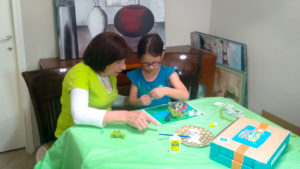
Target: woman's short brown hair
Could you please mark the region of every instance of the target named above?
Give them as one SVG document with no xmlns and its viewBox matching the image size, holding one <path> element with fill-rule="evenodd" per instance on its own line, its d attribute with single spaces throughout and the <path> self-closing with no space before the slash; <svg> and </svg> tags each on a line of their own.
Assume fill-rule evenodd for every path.
<svg viewBox="0 0 300 169">
<path fill-rule="evenodd" d="M 91 67 L 94 71 L 99 72 L 103 72 L 107 66 L 111 64 L 116 61 L 124 59 L 131 54 L 131 50 L 128 46 L 125 40 L 119 35 L 115 33 L 111 32 L 104 32 L 94 37 L 85 50 L 83 55 L 83 59 L 84 63 Z"/>
</svg>

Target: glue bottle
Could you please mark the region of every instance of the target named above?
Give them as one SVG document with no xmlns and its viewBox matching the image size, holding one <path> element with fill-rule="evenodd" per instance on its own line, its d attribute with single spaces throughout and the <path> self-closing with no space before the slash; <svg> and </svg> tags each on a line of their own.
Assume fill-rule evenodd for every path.
<svg viewBox="0 0 300 169">
<path fill-rule="evenodd" d="M 170 137 L 170 152 L 179 152 L 180 150 L 181 138 L 176 134 L 174 134 L 174 135 Z"/>
</svg>

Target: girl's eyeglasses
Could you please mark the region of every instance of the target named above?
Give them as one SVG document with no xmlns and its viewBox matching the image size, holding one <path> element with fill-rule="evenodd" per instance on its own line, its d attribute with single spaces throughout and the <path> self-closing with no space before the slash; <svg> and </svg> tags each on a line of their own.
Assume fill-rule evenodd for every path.
<svg viewBox="0 0 300 169">
<path fill-rule="evenodd" d="M 160 65 L 162 63 L 160 62 L 142 62 L 140 63 L 144 66 L 150 67 L 151 66 L 156 67 Z"/>
</svg>

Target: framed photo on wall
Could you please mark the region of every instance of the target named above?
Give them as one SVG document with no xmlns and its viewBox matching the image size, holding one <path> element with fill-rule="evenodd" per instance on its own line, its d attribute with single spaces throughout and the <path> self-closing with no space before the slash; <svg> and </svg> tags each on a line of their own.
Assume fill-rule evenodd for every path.
<svg viewBox="0 0 300 169">
<path fill-rule="evenodd" d="M 216 65 L 216 70 L 214 86 L 213 96 L 218 97 L 224 97 L 229 98 L 242 105 L 244 104 L 246 85 L 246 81 L 245 72 L 233 69 L 225 65 L 219 64 Z"/>
</svg>

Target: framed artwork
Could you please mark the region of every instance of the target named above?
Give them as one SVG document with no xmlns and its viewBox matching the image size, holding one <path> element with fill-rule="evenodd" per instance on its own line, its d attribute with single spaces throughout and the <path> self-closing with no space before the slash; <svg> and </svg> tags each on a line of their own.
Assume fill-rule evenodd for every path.
<svg viewBox="0 0 300 169">
<path fill-rule="evenodd" d="M 146 112 L 150 115 L 161 124 L 166 124 L 179 121 L 182 120 L 190 119 L 191 118 L 200 116 L 205 114 L 200 112 L 192 106 L 187 103 L 183 101 L 178 101 L 174 102 L 169 102 L 169 104 L 165 104 L 147 108 L 143 109 Z"/>
<path fill-rule="evenodd" d="M 244 73 L 245 85 L 244 100 L 245 101 L 241 104 L 247 107 L 248 101 L 248 95 L 247 74 L 248 70 L 247 61 L 247 45 L 242 43 L 211 35 L 200 32 L 194 31 L 195 32 L 191 32 L 191 46 L 195 48 L 208 50 L 215 54 L 216 54 L 216 63 L 222 65 L 226 66 L 234 70 L 240 71 Z"/>
<path fill-rule="evenodd" d="M 233 69 L 225 65 L 219 64 L 216 65 L 216 70 L 214 86 L 213 96 L 218 97 L 223 97 L 230 98 L 236 102 L 242 105 L 244 104 L 245 100 L 246 81 L 245 72 Z"/>
<path fill-rule="evenodd" d="M 55 0 L 57 28 L 60 52 L 60 59 L 69 59 L 81 57 L 84 51 L 91 39 L 100 33 L 105 32 L 115 32 L 123 36 L 131 49 L 135 52 L 137 47 L 137 43 L 142 36 L 148 33 L 158 33 L 164 42 L 165 40 L 165 21 L 164 0 Z"/>
<path fill-rule="evenodd" d="M 192 32 L 191 35 L 191 46 L 195 48 L 204 49 L 208 50 L 216 54 L 217 58 L 216 62 L 219 64 L 223 64 L 228 66 L 231 68 L 242 71 L 247 72 L 247 46 L 244 44 L 230 40 L 215 36 L 199 32 Z"/>
</svg>

